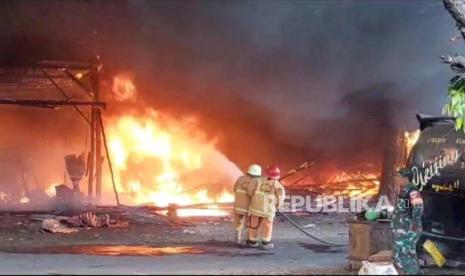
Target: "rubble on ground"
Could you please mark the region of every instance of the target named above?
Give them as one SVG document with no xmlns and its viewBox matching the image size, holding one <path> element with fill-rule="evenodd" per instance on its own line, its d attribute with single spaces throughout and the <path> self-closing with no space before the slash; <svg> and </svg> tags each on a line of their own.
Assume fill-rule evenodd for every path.
<svg viewBox="0 0 465 276">
<path fill-rule="evenodd" d="M 42 221 L 42 229 L 49 232 L 54 233 L 73 233 L 78 231 L 78 228 L 97 228 L 110 227 L 111 225 L 110 218 L 109 214 L 97 215 L 93 212 L 86 212 L 81 214 L 69 217 L 64 216 L 42 215 L 32 215 L 30 220 L 37 220 Z"/>
<path fill-rule="evenodd" d="M 43 220 L 42 225 L 42 229 L 48 232 L 55 233 L 62 233 L 66 234 L 78 232 L 78 230 L 69 226 L 66 225 L 57 219 L 49 218 Z"/>
<path fill-rule="evenodd" d="M 209 223 L 209 218 L 198 218 L 194 219 L 188 218 L 181 218 L 173 216 L 168 216 L 157 213 L 156 208 L 146 207 L 138 207 L 122 206 L 116 207 L 112 206 L 103 207 L 95 207 L 90 211 L 86 211 L 78 212 L 78 210 L 72 211 L 67 210 L 63 211 L 54 211 L 34 212 L 30 211 L 4 212 L 5 217 L 15 216 L 19 216 L 27 218 L 24 224 L 35 222 L 41 223 L 41 230 L 51 233 L 74 233 L 80 230 L 95 228 L 126 227 L 130 224 L 142 224 L 165 225 L 171 227 L 188 227 L 193 226 L 197 223 Z"/>
</svg>

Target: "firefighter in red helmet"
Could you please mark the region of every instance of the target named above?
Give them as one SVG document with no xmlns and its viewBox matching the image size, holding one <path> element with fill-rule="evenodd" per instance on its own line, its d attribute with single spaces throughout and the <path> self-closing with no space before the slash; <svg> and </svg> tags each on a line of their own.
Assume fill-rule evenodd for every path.
<svg viewBox="0 0 465 276">
<path fill-rule="evenodd" d="M 250 220 L 249 221 L 249 232 L 248 245 L 253 247 L 260 246 L 260 245 L 267 249 L 271 249 L 274 245 L 271 241 L 272 237 L 273 223 L 274 218 L 277 208 L 281 207 L 284 201 L 285 193 L 284 188 L 279 181 L 280 175 L 280 169 L 275 165 L 266 167 L 266 176 L 257 181 L 249 192 L 251 196 L 251 201 L 249 207 Z"/>
</svg>

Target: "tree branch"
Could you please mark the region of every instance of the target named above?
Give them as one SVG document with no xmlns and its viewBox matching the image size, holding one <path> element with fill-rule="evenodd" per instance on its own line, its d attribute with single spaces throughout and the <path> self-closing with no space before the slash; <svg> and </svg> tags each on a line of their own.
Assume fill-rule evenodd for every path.
<svg viewBox="0 0 465 276">
<path fill-rule="evenodd" d="M 445 7 L 454 19 L 456 22 L 457 27 L 461 34 L 464 39 L 465 39 L 465 0 L 443 0 L 444 5 Z"/>
<path fill-rule="evenodd" d="M 452 70 L 457 73 L 465 73 L 465 56 L 454 56 L 454 57 L 447 55 L 443 55 L 445 56 L 441 56 L 441 58 L 443 63 L 449 64 Z"/>
</svg>

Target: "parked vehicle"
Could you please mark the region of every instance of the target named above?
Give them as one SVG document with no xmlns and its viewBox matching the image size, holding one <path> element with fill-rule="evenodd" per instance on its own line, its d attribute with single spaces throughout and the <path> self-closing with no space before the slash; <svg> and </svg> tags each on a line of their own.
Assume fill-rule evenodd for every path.
<svg viewBox="0 0 465 276">
<path fill-rule="evenodd" d="M 417 117 L 420 124 L 420 135 L 410 154 L 407 165 L 413 175 L 413 181 L 420 185 L 424 199 L 423 232 L 422 238 L 419 243 L 420 247 L 427 238 L 433 241 L 447 260 L 447 265 L 455 267 L 465 265 L 465 133 L 455 130 L 454 118 L 448 117 L 436 117 L 418 114 Z M 419 248 L 422 257 L 427 256 L 423 249 Z"/>
</svg>

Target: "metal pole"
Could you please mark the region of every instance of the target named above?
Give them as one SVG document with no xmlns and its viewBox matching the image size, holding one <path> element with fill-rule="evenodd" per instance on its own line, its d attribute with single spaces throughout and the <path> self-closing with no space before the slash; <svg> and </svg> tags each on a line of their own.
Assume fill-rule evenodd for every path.
<svg viewBox="0 0 465 276">
<path fill-rule="evenodd" d="M 98 108 L 97 113 L 97 117 L 100 118 L 96 125 L 96 136 L 95 141 L 96 145 L 95 149 L 96 157 L 96 194 L 97 202 L 99 203 L 101 199 L 102 191 L 102 166 L 104 158 L 102 156 L 102 151 L 101 147 L 102 141 L 102 133 L 98 129 L 102 128 L 101 123 L 101 112 Z"/>
<path fill-rule="evenodd" d="M 92 111 L 94 118 L 95 152 L 95 182 L 96 198 L 96 202 L 99 203 L 101 199 L 102 189 L 102 165 L 103 161 L 101 145 L 102 143 L 102 139 L 100 130 L 102 126 L 100 125 L 101 121 L 101 110 L 95 106 Z M 98 71 L 94 71 L 91 77 L 92 90 L 95 102 L 98 102 L 100 98 L 99 79 Z"/>
<path fill-rule="evenodd" d="M 96 116 L 96 109 L 93 105 L 91 108 L 91 113 L 90 136 L 91 140 L 90 143 L 90 148 L 88 160 L 89 175 L 88 178 L 88 196 L 90 201 L 93 202 L 94 198 L 94 183 L 95 169 L 97 165 L 96 162 L 96 157 L 95 150 L 96 146 L 95 135 L 97 131 L 97 123 L 98 119 Z M 95 71 L 90 76 L 91 84 L 91 88 L 92 102 L 95 102 L 96 100 L 94 91 L 96 90 L 94 83 L 94 77 Z"/>
<path fill-rule="evenodd" d="M 113 169 L 112 164 L 110 157 L 109 151 L 107 143 L 107 140 L 104 127 L 102 117 L 100 112 L 98 117 L 99 121 L 99 124 L 101 129 L 101 133 L 103 137 L 103 142 L 105 149 L 107 161 L 108 163 L 112 181 L 112 183 L 116 199 L 117 204 L 119 207 L 120 203 L 118 193 L 116 188 L 116 184 L 115 182 Z"/>
<path fill-rule="evenodd" d="M 93 108 L 91 111 L 91 117 L 90 138 L 90 146 L 88 158 L 88 195 L 89 201 L 93 202 L 93 185 L 94 175 L 95 153 L 95 125 L 96 119 L 94 115 Z"/>
</svg>

